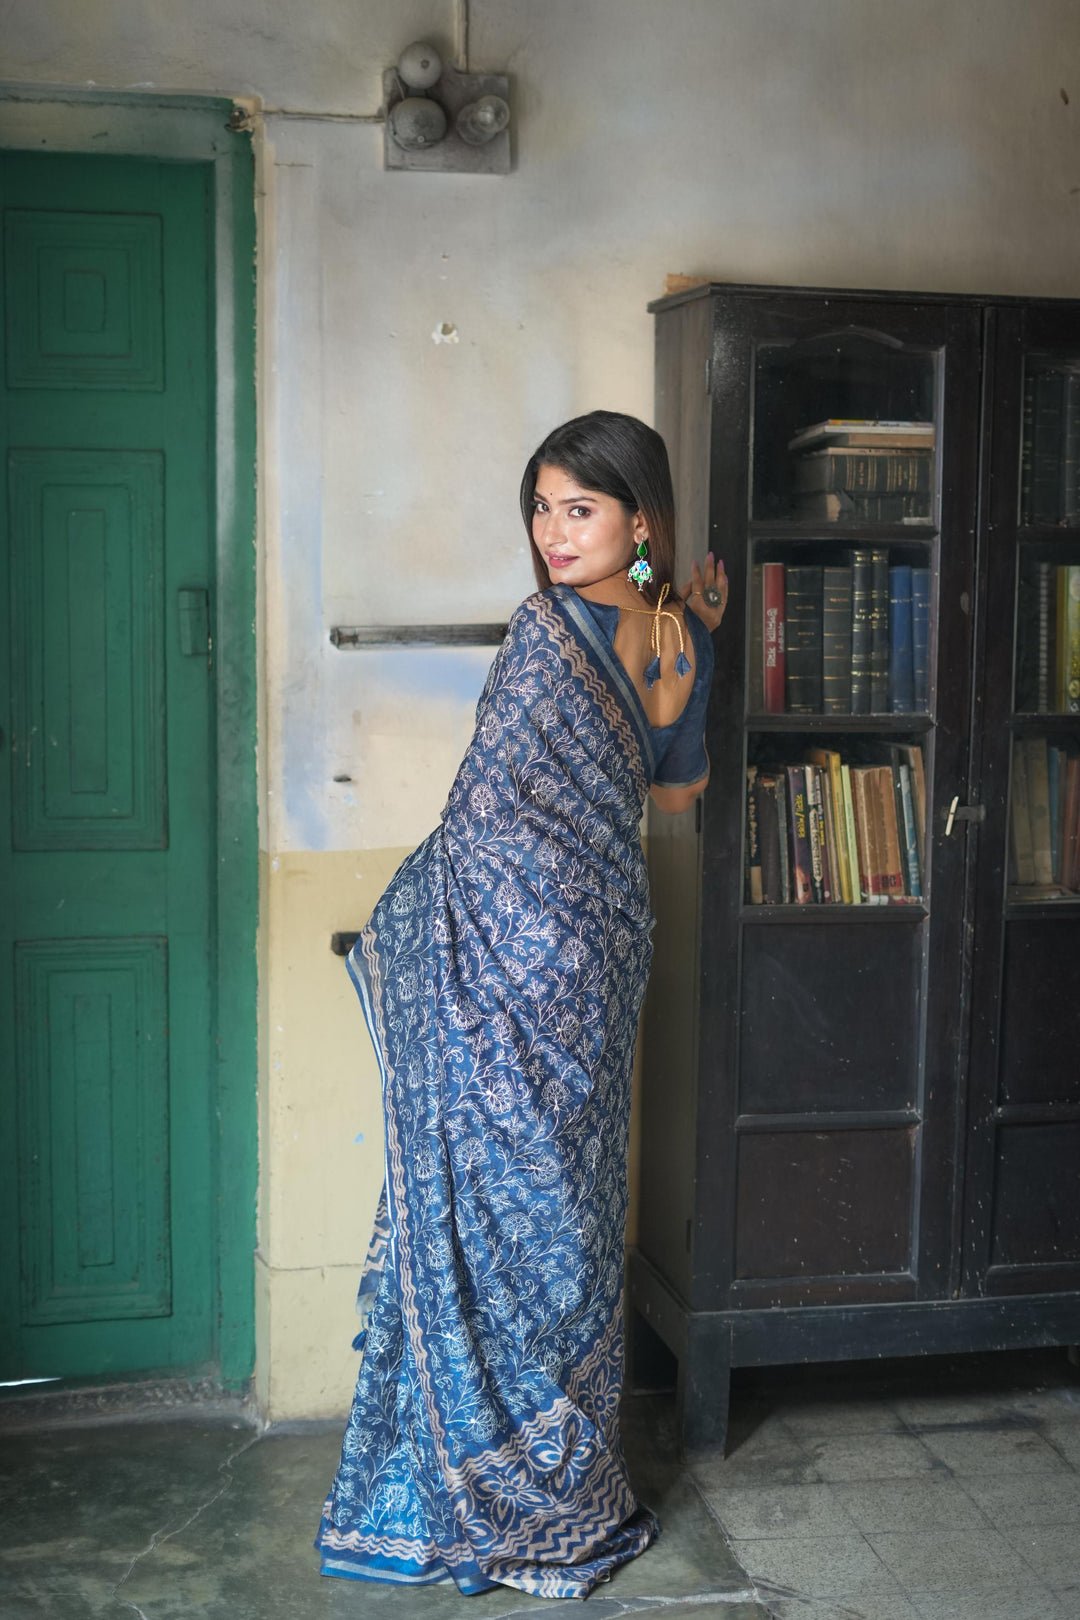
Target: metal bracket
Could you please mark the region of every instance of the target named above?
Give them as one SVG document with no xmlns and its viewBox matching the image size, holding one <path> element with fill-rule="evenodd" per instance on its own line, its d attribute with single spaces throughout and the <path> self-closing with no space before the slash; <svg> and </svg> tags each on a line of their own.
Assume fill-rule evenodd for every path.
<svg viewBox="0 0 1080 1620">
<path fill-rule="evenodd" d="M 959 806 L 959 796 L 955 794 L 948 809 L 945 831 L 946 838 L 951 835 L 953 827 L 955 821 L 963 820 L 980 824 L 984 822 L 986 817 L 986 806 L 981 804 Z"/>
</svg>

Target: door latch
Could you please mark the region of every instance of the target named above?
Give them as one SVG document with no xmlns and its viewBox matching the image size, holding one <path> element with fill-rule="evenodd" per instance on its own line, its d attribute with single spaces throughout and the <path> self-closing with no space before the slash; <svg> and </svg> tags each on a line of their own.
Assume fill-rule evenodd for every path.
<svg viewBox="0 0 1080 1620">
<path fill-rule="evenodd" d="M 986 806 L 982 804 L 960 806 L 959 801 L 959 795 L 954 795 L 949 807 L 945 829 L 945 837 L 950 836 L 954 825 L 954 821 L 963 820 L 980 824 L 985 821 L 986 813 Z"/>
</svg>

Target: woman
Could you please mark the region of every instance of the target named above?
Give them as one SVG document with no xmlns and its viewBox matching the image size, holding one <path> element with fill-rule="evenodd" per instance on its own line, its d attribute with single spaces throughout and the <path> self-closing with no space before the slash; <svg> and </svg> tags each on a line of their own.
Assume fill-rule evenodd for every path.
<svg viewBox="0 0 1080 1620">
<path fill-rule="evenodd" d="M 386 1182 L 357 1305 L 367 1320 L 363 1360 L 339 1466 L 316 1540 L 324 1575 L 423 1584 L 452 1578 L 464 1594 L 502 1584 L 544 1597 L 581 1597 L 651 1543 L 658 1525 L 632 1495 L 618 1439 L 627 1137 L 635 1034 L 649 967 L 652 925 L 639 825 L 646 792 L 665 810 L 683 810 L 705 787 L 709 768 L 701 736 L 713 662 L 709 630 L 720 622 L 728 589 L 721 565 L 694 566 L 688 614 L 671 593 L 675 522 L 668 458 L 660 436 L 632 417 L 597 411 L 556 429 L 530 459 L 520 493 L 539 589 L 516 609 L 479 701 L 476 729 L 438 827 L 396 873 L 348 960 L 381 1065 L 386 1127 Z"/>
</svg>

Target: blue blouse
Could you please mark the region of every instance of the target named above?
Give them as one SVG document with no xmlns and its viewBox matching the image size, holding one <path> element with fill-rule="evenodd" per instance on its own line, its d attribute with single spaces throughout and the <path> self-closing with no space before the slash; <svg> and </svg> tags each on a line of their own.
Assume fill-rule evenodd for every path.
<svg viewBox="0 0 1080 1620">
<path fill-rule="evenodd" d="M 688 608 L 684 615 L 685 624 L 694 646 L 695 655 L 694 686 L 686 706 L 676 720 L 665 726 L 649 726 L 657 762 L 653 785 L 667 787 L 684 787 L 699 781 L 709 773 L 709 763 L 704 744 L 705 719 L 712 682 L 714 655 L 711 634 L 696 613 Z M 612 649 L 619 620 L 619 607 L 598 602 L 579 595 L 578 598 Z"/>
</svg>

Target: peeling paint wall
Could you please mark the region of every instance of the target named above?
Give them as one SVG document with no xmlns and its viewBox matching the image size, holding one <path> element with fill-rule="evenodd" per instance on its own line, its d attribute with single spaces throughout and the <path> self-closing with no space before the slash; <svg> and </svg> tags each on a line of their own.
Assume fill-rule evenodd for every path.
<svg viewBox="0 0 1080 1620">
<path fill-rule="evenodd" d="M 1072 295 L 1080 291 L 1079 7 L 1065 0 L 473 0 L 469 65 L 512 74 L 515 169 L 507 179 L 382 172 L 379 126 L 300 114 L 371 114 L 380 102 L 380 72 L 413 37 L 429 37 L 450 57 L 455 19 L 451 0 L 314 0 L 300 12 L 261 0 L 111 0 L 107 9 L 66 0 L 8 0 L 2 73 L 26 85 L 87 85 L 252 96 L 261 158 L 260 351 L 264 719 L 260 747 L 265 792 L 258 1383 L 265 1409 L 276 1419 L 344 1411 L 354 1375 L 352 1299 L 381 1175 L 377 1077 L 357 1005 L 328 943 L 331 930 L 359 926 L 400 858 L 434 825 L 467 737 L 489 652 L 335 652 L 327 637 L 333 623 L 501 620 L 532 584 L 515 501 L 520 470 L 534 443 L 560 419 L 600 405 L 651 415 L 653 330 L 645 308 L 670 270 L 742 281 Z"/>
</svg>

